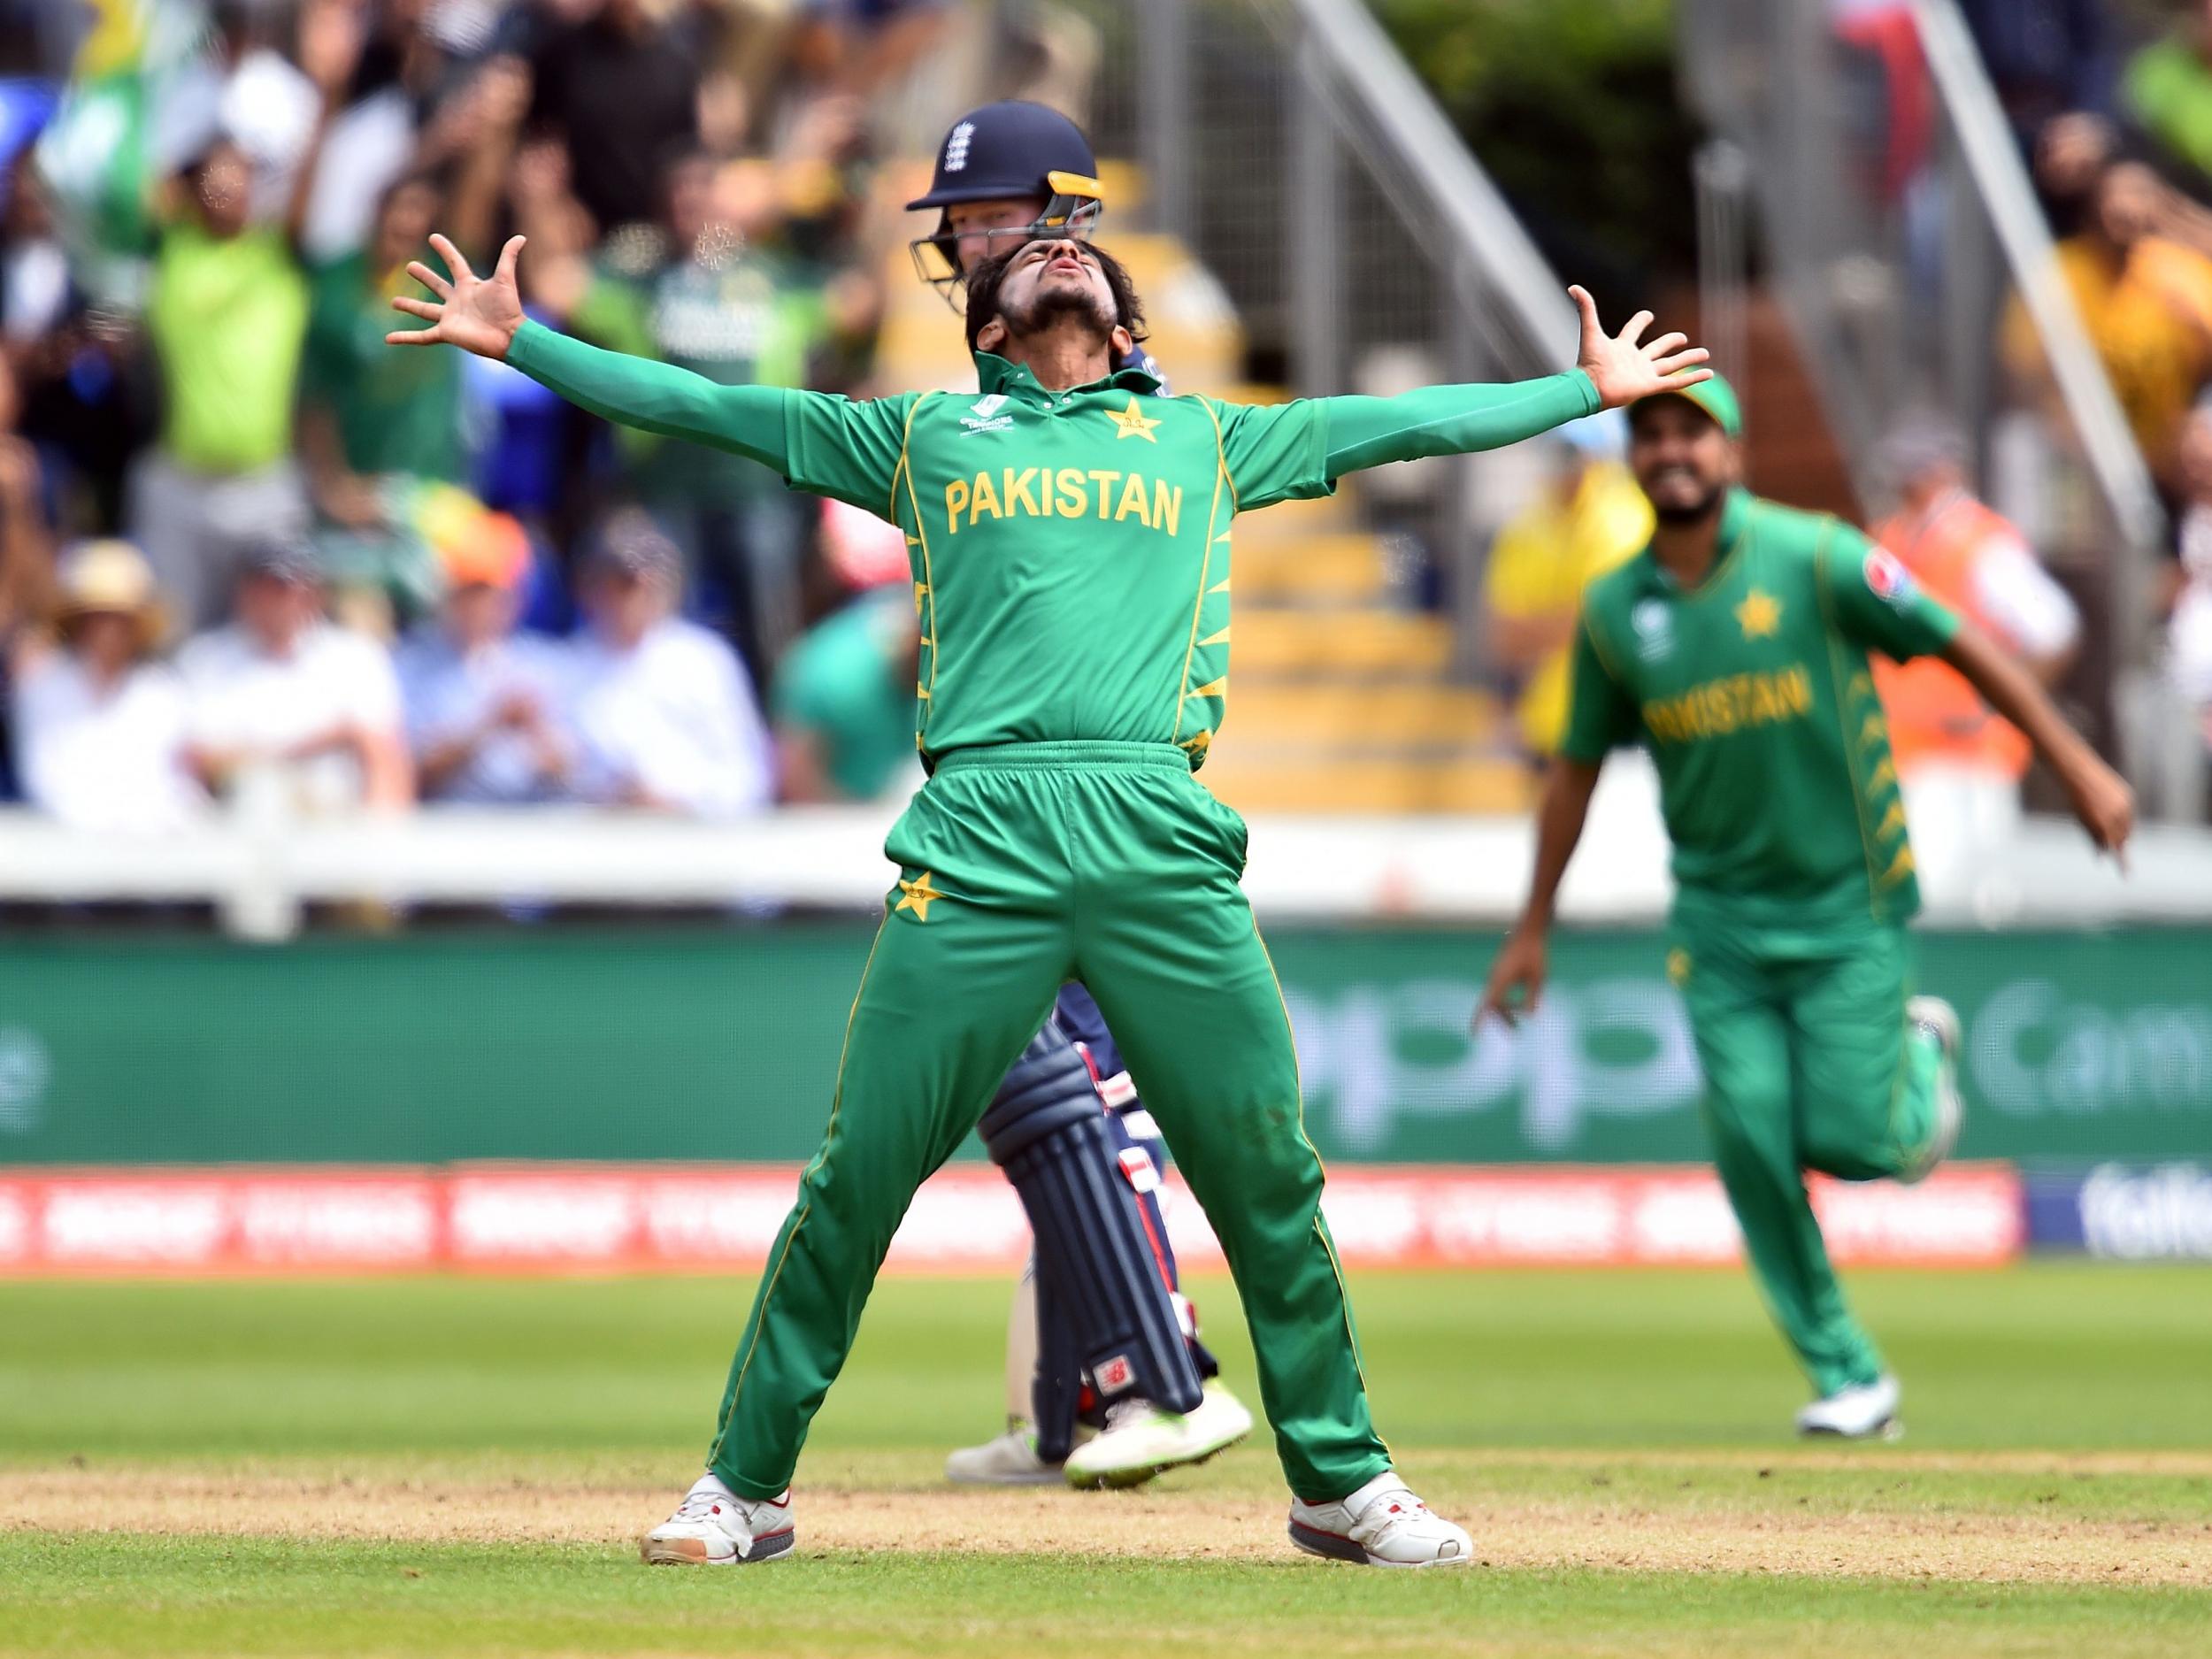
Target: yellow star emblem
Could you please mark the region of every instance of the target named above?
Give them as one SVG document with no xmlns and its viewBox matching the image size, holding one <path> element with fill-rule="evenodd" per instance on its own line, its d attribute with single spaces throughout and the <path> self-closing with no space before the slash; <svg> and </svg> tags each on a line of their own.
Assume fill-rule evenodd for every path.
<svg viewBox="0 0 2212 1659">
<path fill-rule="evenodd" d="M 1125 409 L 1118 413 L 1108 410 L 1108 419 L 1118 427 L 1117 441 L 1131 437 L 1139 437 L 1149 442 L 1156 443 L 1154 429 L 1161 423 L 1158 419 L 1145 418 L 1136 396 L 1133 394 Z"/>
<path fill-rule="evenodd" d="M 919 922 L 927 922 L 929 904 L 947 895 L 932 886 L 932 872 L 926 871 L 911 880 L 902 879 L 897 883 L 902 896 L 895 907 L 895 911 L 912 910 Z"/>
<path fill-rule="evenodd" d="M 1755 588 L 1749 592 L 1733 613 L 1740 623 L 1745 639 L 1773 636 L 1777 633 L 1781 615 L 1781 605 L 1775 598 Z"/>
</svg>

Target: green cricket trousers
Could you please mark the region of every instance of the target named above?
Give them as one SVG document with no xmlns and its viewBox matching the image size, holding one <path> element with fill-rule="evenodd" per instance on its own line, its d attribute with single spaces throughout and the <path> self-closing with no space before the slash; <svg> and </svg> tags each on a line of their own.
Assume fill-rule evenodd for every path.
<svg viewBox="0 0 2212 1659">
<path fill-rule="evenodd" d="M 731 1371 L 709 1465 L 741 1496 L 771 1498 L 788 1486 L 811 1418 L 844 1362 L 873 1280 L 914 1191 L 970 1133 L 1013 1058 L 1043 1023 L 1061 984 L 1077 978 L 1096 998 L 1146 1103 L 1225 1249 L 1254 1341 L 1264 1405 L 1293 1493 L 1320 1501 L 1351 1493 L 1389 1464 L 1371 1425 L 1352 1320 L 1333 1242 L 1319 1211 L 1324 1171 L 1303 1130 L 1295 1056 L 1279 986 L 1240 885 L 1246 841 L 1242 821 L 1193 778 L 1185 752 L 1164 743 L 1013 744 L 948 752 L 887 839 L 886 852 L 902 869 L 853 1003 L 826 1133 L 770 1256 Z"/>
<path fill-rule="evenodd" d="M 1685 997 L 1705 1079 L 1703 1110 L 1718 1172 L 1740 1226 L 1755 1278 L 1770 1310 L 1819 1394 L 1878 1379 L 1884 1367 L 1877 1348 L 1847 1306 L 1801 1177 L 1808 1169 L 1852 1181 L 1893 1177 L 1915 1165 L 1933 1133 L 1939 1048 L 1904 1020 L 1910 948 L 1903 927 L 1865 920 L 1838 926 L 1776 928 L 1744 925 L 1709 910 L 1688 892 L 1678 897 L 1670 931 L 1669 972 Z"/>
</svg>

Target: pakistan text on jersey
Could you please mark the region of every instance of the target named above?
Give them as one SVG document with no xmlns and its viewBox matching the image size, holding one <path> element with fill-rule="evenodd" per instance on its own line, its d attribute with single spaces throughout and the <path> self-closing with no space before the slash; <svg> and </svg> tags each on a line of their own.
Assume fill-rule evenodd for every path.
<svg viewBox="0 0 2212 1659">
<path fill-rule="evenodd" d="M 1133 517 L 1141 525 L 1171 536 L 1178 534 L 1184 488 L 1130 471 L 1033 467 L 978 471 L 972 480 L 954 479 L 944 488 L 947 533 L 952 535 L 987 515 L 995 518 L 1019 515 L 1066 518 L 1092 518 L 1118 521 Z"/>
<path fill-rule="evenodd" d="M 1702 682 L 1677 695 L 1644 703 L 1640 710 L 1643 722 L 1655 737 L 1665 741 L 1689 742 L 1750 727 L 1803 718 L 1810 712 L 1812 699 L 1809 672 L 1801 663 L 1780 670 L 1742 672 Z"/>
</svg>

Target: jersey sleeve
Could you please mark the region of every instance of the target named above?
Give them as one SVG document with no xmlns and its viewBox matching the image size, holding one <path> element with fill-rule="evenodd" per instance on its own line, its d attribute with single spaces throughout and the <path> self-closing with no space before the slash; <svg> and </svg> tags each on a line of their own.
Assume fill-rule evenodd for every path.
<svg viewBox="0 0 2212 1659">
<path fill-rule="evenodd" d="M 1839 526 L 1816 551 L 1815 576 L 1830 623 L 1846 640 L 1901 662 L 1918 656 L 1939 654 L 1947 648 L 1959 628 L 1958 616 L 1923 591 L 1900 560 L 1855 531 Z"/>
<path fill-rule="evenodd" d="M 916 395 L 857 403 L 842 396 L 757 385 L 724 386 L 675 366 L 595 348 L 526 320 L 509 345 L 508 362 L 580 407 L 627 426 L 741 454 L 775 469 L 794 488 L 829 495 L 890 518 L 892 486 Z"/>
<path fill-rule="evenodd" d="M 838 395 L 792 390 L 787 394 L 787 477 L 793 488 L 837 499 L 896 523 L 894 491 L 913 412 L 924 394 L 907 394 L 858 402 Z"/>
<path fill-rule="evenodd" d="M 1300 400 L 1276 405 L 1230 404 L 1205 399 L 1218 422 L 1223 462 L 1240 512 L 1295 499 L 1310 499 L 1332 495 L 1335 485 L 1326 467 L 1326 421 L 1318 402 Z"/>
<path fill-rule="evenodd" d="M 1558 751 L 1564 759 L 1589 764 L 1601 764 L 1611 749 L 1631 744 L 1637 735 L 1638 714 L 1630 692 L 1612 673 L 1597 647 L 1586 614 L 1578 619 L 1571 649 L 1568 713 Z"/>
<path fill-rule="evenodd" d="M 1338 396 L 1318 401 L 1326 430 L 1325 475 L 1330 479 L 1391 462 L 1486 450 L 1519 442 L 1598 411 L 1601 401 L 1588 374 L 1578 370 L 1520 382 L 1454 384 L 1425 387 L 1391 397 Z"/>
</svg>

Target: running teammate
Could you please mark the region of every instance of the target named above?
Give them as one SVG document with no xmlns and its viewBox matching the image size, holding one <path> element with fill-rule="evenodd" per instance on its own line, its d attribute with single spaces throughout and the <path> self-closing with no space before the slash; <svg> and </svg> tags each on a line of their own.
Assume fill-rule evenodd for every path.
<svg viewBox="0 0 2212 1659">
<path fill-rule="evenodd" d="M 1922 594 L 1896 559 L 1845 525 L 1754 497 L 1740 488 L 1740 409 L 1727 383 L 1717 378 L 1632 406 L 1631 461 L 1658 520 L 1650 546 L 1586 588 L 1574 643 L 1569 728 L 1539 806 L 1537 861 L 1526 910 L 1496 959 L 1479 1014 L 1511 1018 L 1534 1005 L 1544 981 L 1553 903 L 1606 755 L 1639 741 L 1656 762 L 1677 886 L 1666 967 L 1686 1002 L 1706 1083 L 1704 1114 L 1717 1163 L 1763 1295 L 1816 1393 L 1796 1421 L 1801 1432 L 1859 1438 L 1893 1432 L 1901 1390 L 1845 1302 L 1803 1184 L 1803 1169 L 1850 1179 L 1920 1180 L 1950 1151 L 1959 1130 L 1956 1014 L 1935 997 L 1911 997 L 1906 922 L 1919 906 L 1915 863 L 1870 656 L 1942 657 L 2035 743 L 2098 847 L 2123 851 L 2134 811 L 2129 788 L 2064 722 L 2035 680 L 1976 628 Z"/>
<path fill-rule="evenodd" d="M 982 394 L 910 393 L 867 402 L 766 387 L 730 386 L 565 339 L 525 319 L 514 280 L 519 237 L 480 280 L 443 237 L 433 242 L 454 276 L 409 267 L 436 298 L 393 301 L 432 326 L 390 336 L 396 344 L 450 343 L 509 363 L 589 411 L 652 432 L 745 453 L 802 488 L 875 511 L 905 532 L 923 629 L 917 740 L 932 774 L 886 842 L 899 871 L 851 1012 L 823 1145 L 804 1172 L 736 1349 L 704 1474 L 642 1547 L 649 1563 L 722 1563 L 780 1558 L 795 1542 L 790 1481 L 812 1417 L 845 1360 L 873 1279 L 916 1188 L 963 1141 L 1070 978 L 1090 987 L 1224 1247 L 1252 1333 L 1264 1403 L 1291 1491 L 1290 1536 L 1300 1549 L 1370 1565 L 1466 1565 L 1471 1540 L 1409 1491 L 1371 1424 L 1346 1292 L 1319 1202 L 1324 1173 L 1303 1129 L 1295 1057 L 1279 988 L 1240 888 L 1245 826 L 1193 778 L 1222 721 L 1229 690 L 1231 519 L 1277 502 L 1328 495 L 1341 474 L 1391 461 L 1509 444 L 1575 418 L 1704 377 L 1679 334 L 1641 344 L 1647 312 L 1609 337 L 1582 290 L 1579 367 L 1522 385 L 1432 387 L 1393 398 L 1341 397 L 1259 407 L 1160 396 L 1149 373 L 1110 366 L 1134 349 L 1142 313 L 1125 273 L 1102 250 L 1060 236 L 1034 241 L 970 275 L 965 324 Z"/>
</svg>

